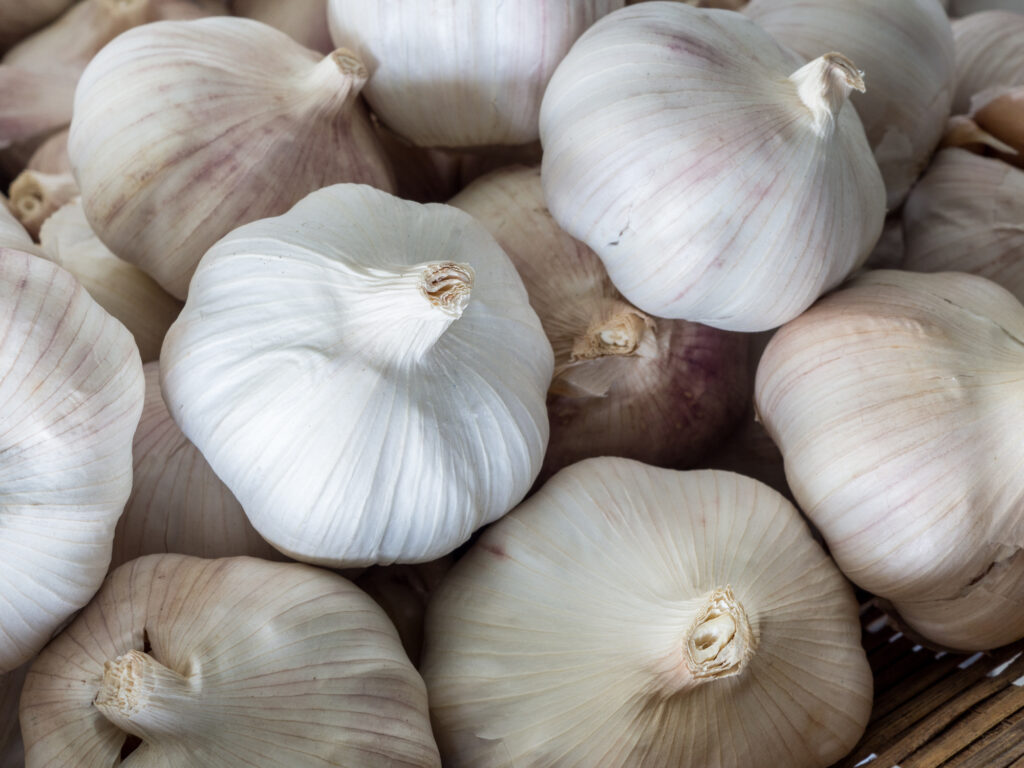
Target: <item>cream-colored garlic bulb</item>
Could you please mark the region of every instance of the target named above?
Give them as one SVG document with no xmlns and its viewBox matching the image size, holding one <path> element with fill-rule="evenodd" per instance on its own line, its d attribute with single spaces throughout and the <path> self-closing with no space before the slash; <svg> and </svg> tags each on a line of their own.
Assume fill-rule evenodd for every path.
<svg viewBox="0 0 1024 768">
<path fill-rule="evenodd" d="M 215 474 L 196 447 L 189 442 L 170 416 L 160 390 L 158 362 L 144 364 L 145 398 L 142 414 L 133 442 L 133 489 L 115 531 L 112 562 L 115 566 L 142 555 L 162 553 L 177 553 L 203 557 L 222 557 L 246 555 L 268 559 L 281 559 L 281 555 L 262 539 L 251 526 L 240 504 Z"/>
<path fill-rule="evenodd" d="M 688 322 L 652 318 L 626 302 L 612 284 L 605 269 L 595 253 L 560 229 L 545 206 L 539 168 L 513 167 L 493 172 L 473 183 L 450 201 L 484 224 L 513 261 L 555 352 L 555 375 L 547 398 L 551 433 L 541 479 L 574 462 L 593 456 L 624 456 L 660 466 L 679 468 L 691 465 L 723 437 L 745 408 L 750 396 L 746 360 L 747 337 Z"/>
<path fill-rule="evenodd" d="M 131 489 L 131 441 L 144 400 L 140 355 L 129 333 L 96 303 L 70 274 L 41 258 L 14 249 L 0 248 L 0 421 L 3 425 L 3 450 L 0 454 L 0 560 L 0 673 L 10 671 L 33 656 L 67 618 L 87 602 L 99 586 L 109 563 L 114 527 Z"/>
<path fill-rule="evenodd" d="M 1006 290 L 983 278 L 960 273 L 924 274 L 881 270 L 864 275 L 777 332 L 765 352 L 757 373 L 756 402 L 761 417 L 783 454 L 790 487 L 801 508 L 822 533 L 837 564 L 852 581 L 890 602 L 908 625 L 925 638 L 945 647 L 967 650 L 991 649 L 1024 637 L 1024 524 L 1019 513 L 1024 486 L 1019 468 L 1024 459 L 1018 428 L 1021 409 L 1020 371 L 1024 362 L 1024 307 Z"/>
<path fill-rule="evenodd" d="M 279 0 L 231 0 L 231 11 L 236 15 L 256 20 L 270 25 L 281 30 L 306 47 L 328 54 L 334 49 L 327 22 L 327 0 L 290 0 L 284 3 Z"/>
<path fill-rule="evenodd" d="M 271 563 L 248 557 L 208 560 L 180 555 L 152 555 L 129 562 L 111 574 L 98 595 L 31 665 L 21 699 L 21 718 L 26 750 L 26 768 L 106 768 L 112 765 L 202 766 L 206 768 L 321 768 L 327 766 L 432 768 L 440 766 L 427 715 L 427 697 L 423 682 L 403 652 L 396 632 L 379 606 L 347 580 L 327 571 L 297 564 Z"/>
<path fill-rule="evenodd" d="M 181 310 L 182 304 L 164 291 L 155 281 L 137 267 L 115 256 L 93 233 L 85 216 L 81 200 L 75 199 L 50 216 L 43 225 L 40 236 L 44 256 L 73 274 L 99 304 L 131 332 L 138 346 L 143 362 L 157 360 L 165 333 Z"/>
<path fill-rule="evenodd" d="M 752 22 L 733 12 L 698 9 L 676 2 L 644 2 L 606 16 L 580 38 L 558 68 L 547 89 L 541 111 L 544 191 L 550 210 L 563 229 L 592 248 L 601 257 L 615 286 L 636 307 L 654 316 L 685 319 L 728 330 L 753 331 L 774 328 L 798 315 L 826 290 L 839 283 L 866 258 L 881 232 L 885 206 L 885 188 L 855 110 L 846 103 L 850 90 L 864 88 L 857 66 L 840 54 L 828 54 L 805 65 Z"/>
<path fill-rule="evenodd" d="M 184 300 L 194 268 L 207 248 L 235 227 L 262 217 L 281 214 L 305 194 L 331 183 L 355 180 L 390 190 L 392 176 L 358 95 L 368 73 L 362 63 L 347 51 L 338 50 L 326 57 L 305 48 L 274 28 L 248 19 L 226 17 L 145 25 L 121 35 L 92 60 L 78 87 L 68 149 L 88 218 L 98 236 L 120 257 L 139 266 L 173 295 Z"/>
<path fill-rule="evenodd" d="M 809 532 L 796 509 L 779 494 L 754 480 L 727 472 L 659 470 L 627 459 L 601 458 L 584 461 L 560 472 L 535 495 L 486 532 L 448 574 L 428 607 L 422 672 L 429 691 L 432 720 L 446 767 L 535 765 L 565 768 L 675 767 L 682 768 L 825 768 L 848 752 L 863 732 L 871 707 L 872 679 L 863 648 L 853 591 Z"/>
<path fill-rule="evenodd" d="M 974 99 L 985 92 L 1024 84 L 1024 15 L 1006 11 L 985 11 L 954 21 L 952 25 L 955 40 L 957 82 L 952 108 L 954 114 L 968 114 L 972 109 Z"/>
<path fill-rule="evenodd" d="M 0 768 L 24 768 L 24 753 L 18 718 L 18 706 L 23 683 L 28 670 L 28 663 L 9 673 L 0 673 Z"/>
<path fill-rule="evenodd" d="M 995 159 L 982 157 L 960 149 L 946 149 L 938 154 L 926 174 L 915 187 L 903 211 L 906 250 L 905 269 L 922 272 L 956 271 L 973 273 L 992 280 L 1010 291 L 1020 300 L 1024 298 L 1024 172 Z"/>
<path fill-rule="evenodd" d="M 25 169 L 12 183 L 9 191 L 12 210 L 32 237 L 38 239 L 40 230 L 47 218 L 78 195 L 78 187 L 71 172 L 60 174 L 49 174 Z"/>
<path fill-rule="evenodd" d="M 450 552 L 477 528 L 505 514 L 524 496 L 538 474 L 549 435 L 545 396 L 553 371 L 552 349 L 511 262 L 480 223 L 451 206 L 414 204 L 364 185 L 335 185 L 310 194 L 283 216 L 242 226 L 216 244 L 204 257 L 194 277 L 185 309 L 168 333 L 161 355 L 162 390 L 173 418 L 239 500 L 257 531 L 279 550 L 299 560 L 344 566 L 429 561 Z"/>
<path fill-rule="evenodd" d="M 951 0 L 948 5 L 950 16 L 959 17 L 980 12 L 994 10 L 1000 10 L 1024 13 L 1024 0 Z"/>
<path fill-rule="evenodd" d="M 27 35 L 58 17 L 74 0 L 18 0 L 0 0 L 0 53 Z"/>
<path fill-rule="evenodd" d="M 538 140 L 538 113 L 544 90 L 556 66 L 582 32 L 602 16 L 624 4 L 624 0 L 524 0 L 508 3 L 497 0 L 447 0 L 425 4 L 417 0 L 329 0 L 328 10 L 332 37 L 337 45 L 353 49 L 366 62 L 371 74 L 364 95 L 384 124 L 417 146 L 470 147 L 526 144 Z"/>
<path fill-rule="evenodd" d="M 949 18 L 937 0 L 753 0 L 743 12 L 778 40 L 809 60 L 838 49 L 862 67 L 867 91 L 851 95 L 886 184 L 888 210 L 897 209 L 926 165 L 940 139 L 950 110 L 955 84 L 955 53 Z"/>
</svg>

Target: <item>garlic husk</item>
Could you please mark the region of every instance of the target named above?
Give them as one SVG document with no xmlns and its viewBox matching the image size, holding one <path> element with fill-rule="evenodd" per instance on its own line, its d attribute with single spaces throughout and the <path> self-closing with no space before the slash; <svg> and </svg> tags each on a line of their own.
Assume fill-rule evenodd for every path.
<svg viewBox="0 0 1024 768">
<path fill-rule="evenodd" d="M 68 130 L 64 129 L 52 135 L 39 145 L 29 159 L 27 168 L 41 173 L 56 174 L 71 173 L 71 166 L 67 151 Z"/>
<path fill-rule="evenodd" d="M 24 680 L 28 670 L 28 663 L 9 673 L 0 673 L 0 768 L 24 768 L 24 752 L 18 719 L 18 704 Z"/>
<path fill-rule="evenodd" d="M 97 303 L 125 326 L 134 337 L 143 362 L 157 360 L 164 336 L 182 308 L 182 304 L 163 290 L 154 280 L 137 267 L 115 256 L 93 233 L 85 216 L 81 200 L 77 198 L 51 215 L 43 225 L 40 235 L 42 249 L 45 257 L 72 273 Z"/>
<path fill-rule="evenodd" d="M 368 74 L 363 64 L 343 49 L 324 57 L 300 45 L 278 30 L 248 19 L 227 17 L 151 24 L 125 32 L 93 59 L 80 81 L 69 141 L 69 153 L 89 220 L 97 235 L 116 255 L 139 266 L 174 296 L 184 300 L 195 265 L 210 246 L 237 226 L 267 216 L 280 214 L 309 192 L 335 182 L 356 181 L 390 190 L 393 178 L 358 95 Z"/>
<path fill-rule="evenodd" d="M 686 467 L 701 457 L 737 421 L 749 398 L 746 358 L 747 337 L 684 321 L 653 319 L 626 302 L 612 284 L 598 256 L 559 228 L 545 206 L 539 168 L 516 167 L 499 170 L 479 179 L 450 201 L 485 225 L 515 264 L 555 353 L 555 372 L 547 402 L 551 433 L 541 479 L 574 462 L 593 456 L 624 456 L 660 466 Z"/>
<path fill-rule="evenodd" d="M 976 274 L 996 282 L 1024 302 L 1024 226 L 1024 172 L 995 159 L 982 157 L 960 149 L 947 149 L 939 152 L 926 174 L 915 187 L 903 211 L 903 222 L 906 244 L 905 269 L 920 272 L 958 271 Z"/>
<path fill-rule="evenodd" d="M 897 209 L 926 165 L 941 136 L 950 111 L 955 83 L 955 54 L 950 22 L 938 0 L 817 0 L 753 0 L 743 12 L 780 42 L 810 60 L 830 51 L 841 51 L 863 69 L 867 91 L 850 95 L 886 184 L 888 210 Z"/>
<path fill-rule="evenodd" d="M 32 170 L 24 170 L 12 183 L 9 191 L 12 210 L 30 235 L 38 241 L 41 227 L 47 218 L 78 195 L 78 188 L 72 173 L 51 174 L 43 173 Z"/>
<path fill-rule="evenodd" d="M 527 144 L 538 140 L 538 113 L 544 90 L 554 69 L 578 36 L 599 18 L 624 4 L 624 0 L 526 0 L 514 3 L 481 3 L 476 0 L 446 0 L 425 5 L 417 0 L 330 0 L 327 10 L 334 44 L 352 49 L 366 62 L 371 75 L 365 91 L 366 100 L 385 125 L 415 145 L 430 147 L 479 147 Z"/>
<path fill-rule="evenodd" d="M 1018 556 L 1024 537 L 1019 511 L 1023 488 L 1017 469 L 1024 457 L 1015 427 L 1020 405 L 1019 371 L 1024 360 L 1024 307 L 1007 291 L 984 278 L 958 273 L 924 274 L 881 270 L 860 277 L 778 331 L 766 350 L 757 372 L 756 399 L 759 414 L 784 456 L 788 483 L 799 505 L 823 535 L 837 564 L 853 582 L 889 601 L 911 628 L 938 645 L 967 651 L 994 648 L 1024 636 L 1024 559 Z"/>
<path fill-rule="evenodd" d="M 278 0 L 230 0 L 233 14 L 262 22 L 279 29 L 306 47 L 326 54 L 331 52 L 335 47 L 332 43 L 327 21 L 327 0 L 291 0 L 285 4 Z"/>
<path fill-rule="evenodd" d="M 601 458 L 584 461 L 558 473 L 535 495 L 487 531 L 449 573 L 428 607 L 423 675 L 429 691 L 432 718 L 445 766 L 556 765 L 569 767 L 676 766 L 683 768 L 804 768 L 828 766 L 850 750 L 863 732 L 871 708 L 872 678 L 860 640 L 857 610 L 851 588 L 813 538 L 795 508 L 776 492 L 753 480 L 727 472 L 658 470 L 626 459 Z"/>
<path fill-rule="evenodd" d="M 372 600 L 341 576 L 299 564 L 271 563 L 248 557 L 208 560 L 180 555 L 154 555 L 136 559 L 113 572 L 97 596 L 31 665 L 21 699 L 21 718 L 26 750 L 26 768 L 69 766 L 97 768 L 120 764 L 119 754 L 137 744 L 123 765 L 202 766 L 213 768 L 243 766 L 440 766 L 431 733 L 424 684 L 404 653 L 394 628 Z"/>
<path fill-rule="evenodd" d="M 955 44 L 957 81 L 952 108 L 953 114 L 961 115 L 970 113 L 972 99 L 978 94 L 989 89 L 1024 85 L 1024 15 L 1005 11 L 986 11 L 955 20 L 952 24 Z"/>
<path fill-rule="evenodd" d="M 162 386 L 171 415 L 241 503 L 256 530 L 279 550 L 299 560 L 346 567 L 437 559 L 465 541 L 476 528 L 505 514 L 525 495 L 540 469 L 549 431 L 544 398 L 553 369 L 552 351 L 511 262 L 487 231 L 467 214 L 447 206 L 414 204 L 364 185 L 335 185 L 310 194 L 283 216 L 252 223 L 234 231 L 208 251 L 194 277 L 185 309 L 167 335 L 161 354 Z"/>
<path fill-rule="evenodd" d="M 141 360 L 130 334 L 96 303 L 70 274 L 41 258 L 12 249 L 0 248 L 0 416 L 4 420 L 4 449 L 0 463 L 0 550 L 5 565 L 0 570 L 0 673 L 10 671 L 36 654 L 60 625 L 89 600 L 102 581 L 109 562 L 114 526 L 131 489 L 131 438 L 141 413 L 143 394 Z"/>
<path fill-rule="evenodd" d="M 37 29 L 46 25 L 55 19 L 75 1 L 73 0 L 33 0 L 29 2 L 22 0 L 1 0 L 0 5 L 0 53 Z"/>
<path fill-rule="evenodd" d="M 695 9 L 678 2 L 645 2 L 608 15 L 584 34 L 558 68 L 549 85 L 541 111 L 544 191 L 550 210 L 563 229 L 599 254 L 616 288 L 635 306 L 653 316 L 688 320 L 727 330 L 767 331 L 798 315 L 826 290 L 839 283 L 866 258 L 881 232 L 885 205 L 884 185 L 854 108 L 845 103 L 850 89 L 864 87 L 853 64 L 833 53 L 804 65 L 752 22 L 733 12 Z"/>
<path fill-rule="evenodd" d="M 1024 2 L 1020 0 L 952 0 L 949 4 L 949 12 L 951 16 L 960 17 L 985 11 L 998 10 L 1024 13 Z"/>
</svg>

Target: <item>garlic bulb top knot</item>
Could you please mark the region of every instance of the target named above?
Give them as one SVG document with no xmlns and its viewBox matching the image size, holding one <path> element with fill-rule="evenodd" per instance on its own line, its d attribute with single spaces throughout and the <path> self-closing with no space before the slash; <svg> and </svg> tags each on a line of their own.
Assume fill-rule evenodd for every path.
<svg viewBox="0 0 1024 768">
<path fill-rule="evenodd" d="M 865 92 L 864 75 L 848 58 L 839 53 L 831 52 L 809 62 L 789 77 L 796 84 L 800 98 L 811 112 L 815 127 L 821 135 L 829 135 L 834 129 L 836 120 L 851 91 Z"/>
</svg>

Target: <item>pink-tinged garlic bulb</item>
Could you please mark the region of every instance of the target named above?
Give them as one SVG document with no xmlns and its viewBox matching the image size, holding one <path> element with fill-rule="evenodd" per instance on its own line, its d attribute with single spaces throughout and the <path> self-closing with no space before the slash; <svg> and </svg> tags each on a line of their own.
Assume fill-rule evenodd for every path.
<svg viewBox="0 0 1024 768">
<path fill-rule="evenodd" d="M 561 230 L 545 206 L 539 168 L 514 167 L 497 171 L 479 179 L 450 201 L 485 225 L 515 264 L 555 353 L 555 373 L 547 399 L 551 433 L 540 480 L 565 466 L 591 456 L 624 456 L 660 466 L 679 468 L 691 465 L 723 437 L 747 405 L 749 397 L 746 358 L 747 336 L 683 321 L 652 318 L 628 303 L 613 286 L 603 265 L 593 251 Z"/>
<path fill-rule="evenodd" d="M 952 25 L 955 40 L 957 82 L 952 108 L 953 114 L 962 115 L 971 113 L 976 97 L 985 98 L 986 93 L 1024 84 L 1024 15 L 1006 11 L 988 11 L 971 15 L 954 21 Z"/>
<path fill-rule="evenodd" d="M 235 227 L 259 218 L 281 214 L 308 193 L 334 182 L 355 181 L 390 190 L 392 175 L 358 95 L 368 71 L 351 53 L 340 49 L 326 57 L 307 49 L 272 27 L 247 19 L 224 17 L 185 22 L 160 22 L 128 31 L 102 50 L 88 66 L 78 87 L 68 149 L 88 218 L 98 236 L 118 256 L 139 266 L 173 295 L 184 300 L 192 273 L 206 249 Z"/>
<path fill-rule="evenodd" d="M 133 489 L 115 531 L 112 567 L 146 554 L 177 553 L 209 558 L 247 555 L 269 559 L 283 559 L 281 555 L 262 539 L 251 526 L 240 504 L 215 474 L 197 448 L 187 440 L 170 416 L 160 390 L 158 362 L 144 364 L 145 399 L 141 418 L 133 442 Z"/>
<path fill-rule="evenodd" d="M 1024 301 L 1024 185 L 1024 172 L 995 159 L 982 157 L 960 149 L 946 149 L 938 154 L 926 174 L 915 187 L 903 211 L 903 221 L 906 243 L 905 269 L 922 272 L 968 272 L 990 279 L 1012 292 L 1019 300 Z"/>
<path fill-rule="evenodd" d="M 847 102 L 850 92 L 866 87 L 856 65 L 840 53 L 829 53 L 807 64 L 748 19 L 735 12 L 697 9 L 679 2 L 644 2 L 608 15 L 584 33 L 558 67 L 545 94 L 540 117 L 544 193 L 552 214 L 563 229 L 592 248 L 603 262 L 614 285 L 630 303 L 651 316 L 694 321 L 726 330 L 765 331 L 793 318 L 864 262 L 881 232 L 885 208 L 885 187 L 857 114 Z"/>
<path fill-rule="evenodd" d="M 11 671 L 37 653 L 61 624 L 90 599 L 108 570 L 114 527 L 131 489 L 131 440 L 141 412 L 143 396 L 142 368 L 137 348 L 129 333 L 96 303 L 69 273 L 40 257 L 0 247 L 0 412 L 4 449 L 0 454 L 0 613 L 0 673 Z"/>
<path fill-rule="evenodd" d="M 759 414 L 783 454 L 789 485 L 799 505 L 822 534 L 838 566 L 853 582 L 888 601 L 915 632 L 940 646 L 968 651 L 994 648 L 1024 637 L 1024 530 L 1020 511 L 1024 490 L 1020 371 L 1024 365 L 1024 307 L 1008 291 L 981 277 L 958 273 L 926 274 L 880 270 L 860 277 L 775 333 L 757 372 L 756 401 Z"/>
<path fill-rule="evenodd" d="M 51 22 L 72 4 L 75 0 L 0 0 L 0 53 L 27 35 Z"/>
<path fill-rule="evenodd" d="M 330 572 L 298 564 L 271 563 L 248 557 L 207 559 L 170 554 L 142 557 L 120 567 L 111 574 L 96 597 L 31 665 L 22 694 L 20 712 L 28 768 L 107 768 L 114 765 L 202 766 L 206 768 L 322 768 L 340 766 L 375 768 L 441 768 L 427 713 L 427 694 L 422 680 L 402 650 L 397 633 L 381 609 L 349 581 Z"/>
<path fill-rule="evenodd" d="M 443 0 L 426 4 L 418 0 L 330 0 L 328 11 L 334 44 L 353 49 L 371 71 L 365 92 L 368 103 L 386 126 L 416 145 L 431 147 L 477 147 L 527 144 L 538 140 L 538 114 L 543 93 L 554 69 L 579 35 L 599 18 L 624 4 L 624 0 L 521 0 L 512 3 L 495 0 Z"/>
<path fill-rule="evenodd" d="M 327 21 L 327 0 L 289 0 L 285 2 L 278 0 L 231 0 L 231 10 L 236 15 L 260 21 L 281 30 L 306 47 L 326 54 L 331 52 L 335 47 L 332 42 Z"/>
<path fill-rule="evenodd" d="M 757 481 L 728 472 L 659 470 L 624 458 L 587 459 L 560 472 L 526 502 L 486 531 L 446 577 L 428 607 L 422 672 L 429 691 L 432 720 L 445 767 L 554 766 L 561 768 L 655 768 L 825 768 L 851 750 L 865 728 L 871 708 L 872 676 L 860 640 L 860 624 L 852 590 L 789 501 Z"/>
</svg>

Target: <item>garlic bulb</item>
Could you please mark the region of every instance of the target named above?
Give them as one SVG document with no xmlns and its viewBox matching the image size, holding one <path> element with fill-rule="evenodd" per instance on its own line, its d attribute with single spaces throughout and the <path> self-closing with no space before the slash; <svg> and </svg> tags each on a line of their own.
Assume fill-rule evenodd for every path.
<svg viewBox="0 0 1024 768">
<path fill-rule="evenodd" d="M 277 29 L 245 18 L 218 18 L 150 24 L 125 32 L 92 60 L 78 87 L 68 149 L 88 218 L 98 236 L 115 254 L 145 270 L 172 295 L 184 300 L 195 265 L 211 245 L 239 224 L 282 213 L 308 192 L 338 181 L 361 181 L 390 190 L 392 177 L 358 95 L 367 75 L 363 65 L 344 49 L 323 57 L 299 45 Z"/>
<path fill-rule="evenodd" d="M 30 33 L 57 18 L 75 0 L 32 0 L 28 3 L 24 0 L 0 0 L 0 53 Z"/>
<path fill-rule="evenodd" d="M 754 480 L 726 472 L 661 470 L 625 459 L 601 458 L 584 461 L 560 472 L 524 504 L 488 530 L 448 574 L 428 608 L 422 672 L 429 692 L 432 719 L 445 766 L 535 765 L 572 767 L 669 766 L 684 768 L 824 768 L 851 750 L 863 731 L 871 708 L 872 678 L 860 640 L 860 627 L 853 593 L 789 501 Z"/>
<path fill-rule="evenodd" d="M 76 198 L 49 217 L 43 225 L 40 236 L 45 257 L 72 273 L 98 303 L 132 333 L 144 362 L 158 359 L 165 333 L 181 310 L 182 304 L 164 291 L 156 282 L 137 267 L 116 257 L 93 233 L 86 219 L 81 200 Z"/>
<path fill-rule="evenodd" d="M 133 489 L 115 531 L 112 561 L 114 566 L 145 554 L 176 553 L 205 557 L 249 555 L 266 559 L 281 559 L 281 555 L 262 539 L 251 526 L 241 506 L 215 474 L 198 450 L 185 437 L 170 416 L 160 391 L 158 363 L 144 364 L 145 398 L 142 414 L 133 442 Z"/>
<path fill-rule="evenodd" d="M 952 32 L 948 16 L 936 0 L 753 0 L 743 12 L 780 42 L 810 60 L 833 50 L 840 50 L 863 68 L 867 91 L 851 95 L 884 179 L 889 210 L 897 209 L 926 165 L 942 134 L 944 124 L 949 115 L 955 84 L 955 58 Z"/>
<path fill-rule="evenodd" d="M 27 664 L 7 674 L 0 673 L 0 768 L 24 768 L 24 753 L 18 718 L 18 707 L 21 691 L 28 668 Z"/>
<path fill-rule="evenodd" d="M 952 107 L 954 114 L 967 114 L 971 111 L 973 98 L 987 90 L 1024 85 L 1024 15 L 1005 11 L 987 11 L 956 20 L 952 24 L 956 53 L 957 84 Z"/>
<path fill-rule="evenodd" d="M 959 271 L 973 273 L 992 280 L 1012 292 L 1019 300 L 1024 301 L 1024 236 L 1024 172 L 994 159 L 979 156 L 961 149 L 945 149 L 937 155 L 928 171 L 915 187 L 905 206 L 903 217 L 907 253 L 903 268 L 923 272 Z"/>
<path fill-rule="evenodd" d="M 262 22 L 279 29 L 306 47 L 327 54 L 334 49 L 327 22 L 327 0 L 291 0 L 285 4 L 278 0 L 231 0 L 231 6 L 234 14 Z"/>
<path fill-rule="evenodd" d="M 596 254 L 558 228 L 545 206 L 539 168 L 514 167 L 496 171 L 476 181 L 450 201 L 484 224 L 513 261 L 555 352 L 555 375 L 547 398 L 551 433 L 541 479 L 570 464 L 590 456 L 624 456 L 663 466 L 680 467 L 693 464 L 738 419 L 749 398 L 746 359 L 747 337 L 679 320 L 655 320 L 626 302 L 615 288 Z"/>
<path fill-rule="evenodd" d="M 113 572 L 97 596 L 71 625 L 48 646 L 30 668 L 20 704 L 27 768 L 105 768 L 116 764 L 140 765 L 224 767 L 401 766 L 405 768 L 440 766 L 427 715 L 427 698 L 423 682 L 404 654 L 393 626 L 373 601 L 341 576 L 300 564 L 269 563 L 252 558 L 202 559 L 180 555 L 152 555 L 132 561 Z"/>
<path fill-rule="evenodd" d="M 58 209 L 78 196 L 78 187 L 71 173 L 55 174 L 48 174 L 26 169 L 12 183 L 10 189 L 10 197 L 12 209 L 19 220 L 32 237 L 38 239 L 42 223 Z"/>
<path fill-rule="evenodd" d="M 12 670 L 35 654 L 66 619 L 85 604 L 100 585 L 109 563 L 113 528 L 131 489 L 131 437 L 139 419 L 143 398 L 141 361 L 129 333 L 92 300 L 72 276 L 42 258 L 7 248 L 0 249 L 0 417 L 4 425 L 4 450 L 0 456 L 0 596 L 0 673 Z"/>
<path fill-rule="evenodd" d="M 195 275 L 184 310 L 167 335 L 161 355 L 162 386 L 171 415 L 240 502 L 257 531 L 277 549 L 299 560 L 342 566 L 429 561 L 450 552 L 480 526 L 503 515 L 522 498 L 539 472 L 549 432 L 544 399 L 553 370 L 552 350 L 511 262 L 482 226 L 466 214 L 447 206 L 414 204 L 363 185 L 335 185 L 308 195 L 285 215 L 243 226 L 221 240 L 205 255 Z"/>
<path fill-rule="evenodd" d="M 982 278 L 959 273 L 927 274 L 880 271 L 864 275 L 777 332 L 765 352 L 757 373 L 756 400 L 760 416 L 783 454 L 790 487 L 801 508 L 822 533 L 839 567 L 857 584 L 889 601 L 911 628 L 937 645 L 964 650 L 990 649 L 1024 637 L 1024 531 L 1020 517 L 1021 479 L 1017 469 L 1024 457 L 1017 431 L 1019 374 L 1024 357 L 1024 308 L 1006 290 Z"/>
<path fill-rule="evenodd" d="M 702 10 L 672 2 L 645 2 L 611 14 L 583 34 L 551 79 L 541 110 L 544 191 L 550 210 L 563 229 L 592 248 L 601 257 L 616 288 L 636 307 L 657 317 L 680 318 L 728 330 L 768 330 L 796 316 L 826 290 L 839 283 L 866 258 L 881 232 L 885 205 L 884 185 L 854 109 L 845 104 L 850 90 L 864 88 L 858 71 L 846 57 L 831 53 L 804 66 L 752 22 L 733 12 Z"/>
<path fill-rule="evenodd" d="M 525 144 L 538 140 L 538 113 L 544 90 L 555 68 L 578 36 L 599 18 L 624 4 L 624 0 L 521 0 L 512 4 L 490 0 L 447 0 L 425 4 L 417 0 L 329 0 L 328 13 L 334 43 L 353 49 L 367 63 L 371 75 L 364 95 L 383 123 L 412 143 L 420 146 L 463 147 Z"/>
</svg>

